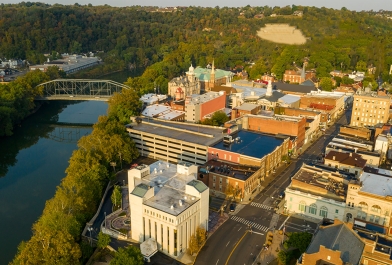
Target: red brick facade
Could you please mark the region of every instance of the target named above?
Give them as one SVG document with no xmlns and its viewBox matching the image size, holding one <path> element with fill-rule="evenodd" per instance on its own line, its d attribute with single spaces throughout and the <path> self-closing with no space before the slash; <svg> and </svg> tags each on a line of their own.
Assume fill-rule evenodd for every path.
<svg viewBox="0 0 392 265">
<path fill-rule="evenodd" d="M 206 115 L 207 115 L 223 109 L 226 107 L 226 94 L 224 91 L 223 94 L 217 97 L 206 102 L 200 104 L 200 116 L 202 120 Z"/>
<path fill-rule="evenodd" d="M 269 119 L 261 117 L 257 117 L 249 116 L 249 130 L 257 131 L 270 134 L 283 134 L 297 137 L 297 143 L 296 141 L 297 148 L 301 147 L 304 143 L 305 139 L 306 123 L 305 117 L 298 121 L 287 120 Z"/>
</svg>

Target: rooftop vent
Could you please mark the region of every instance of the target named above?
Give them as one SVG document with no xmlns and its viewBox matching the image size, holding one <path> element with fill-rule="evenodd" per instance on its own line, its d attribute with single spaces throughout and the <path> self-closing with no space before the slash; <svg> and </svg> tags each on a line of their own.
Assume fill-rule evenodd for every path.
<svg viewBox="0 0 392 265">
<path fill-rule="evenodd" d="M 161 168 L 160 173 L 163 173 L 163 170 Z"/>
<path fill-rule="evenodd" d="M 195 200 L 195 197 L 192 197 L 191 199 L 192 201 Z"/>
<path fill-rule="evenodd" d="M 171 204 L 170 209 L 174 209 L 174 205 L 172 205 Z"/>
<path fill-rule="evenodd" d="M 157 173 L 157 168 L 154 168 L 154 173 Z"/>
<path fill-rule="evenodd" d="M 182 206 L 183 205 L 182 200 L 179 200 L 179 206 Z"/>
<path fill-rule="evenodd" d="M 168 169 L 170 166 L 168 162 L 167 167 Z"/>
<path fill-rule="evenodd" d="M 187 198 L 187 196 L 184 196 L 185 201 Z"/>
</svg>

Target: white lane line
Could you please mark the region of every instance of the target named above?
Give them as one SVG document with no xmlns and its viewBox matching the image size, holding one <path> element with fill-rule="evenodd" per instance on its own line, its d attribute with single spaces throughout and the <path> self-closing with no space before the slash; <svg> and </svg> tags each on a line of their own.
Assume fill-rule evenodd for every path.
<svg viewBox="0 0 392 265">
<path fill-rule="evenodd" d="M 216 263 L 216 265 L 218 264 L 219 260 L 219 258 Z"/>
<path fill-rule="evenodd" d="M 230 241 L 226 244 L 226 248 L 230 242 Z"/>
<path fill-rule="evenodd" d="M 241 227 L 237 230 L 239 231 L 243 228 Z"/>
</svg>

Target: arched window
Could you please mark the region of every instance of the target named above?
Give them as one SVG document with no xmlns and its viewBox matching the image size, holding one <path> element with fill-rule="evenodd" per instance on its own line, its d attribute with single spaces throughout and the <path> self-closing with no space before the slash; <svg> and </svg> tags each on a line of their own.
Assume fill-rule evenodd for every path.
<svg viewBox="0 0 392 265">
<path fill-rule="evenodd" d="M 302 200 L 299 204 L 299 211 L 304 212 L 306 211 L 306 203 L 303 201 Z"/>
<path fill-rule="evenodd" d="M 325 218 L 327 217 L 328 213 L 328 209 L 324 206 L 323 205 L 320 209 L 320 214 L 319 215 Z"/>
<path fill-rule="evenodd" d="M 311 204 L 309 207 L 309 213 L 315 215 L 317 214 L 317 205 L 315 204 Z"/>
<path fill-rule="evenodd" d="M 368 207 L 368 204 L 365 202 L 361 202 L 357 205 L 361 208 L 362 211 L 367 211 Z"/>
<path fill-rule="evenodd" d="M 380 206 L 376 205 L 374 205 L 371 207 L 371 211 L 377 213 L 381 214 L 379 213 L 381 213 L 381 209 Z"/>
</svg>

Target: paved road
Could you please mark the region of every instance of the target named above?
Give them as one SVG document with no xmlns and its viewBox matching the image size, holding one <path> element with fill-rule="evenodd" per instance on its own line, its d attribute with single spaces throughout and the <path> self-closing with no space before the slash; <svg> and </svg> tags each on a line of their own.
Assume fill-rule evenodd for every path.
<svg viewBox="0 0 392 265">
<path fill-rule="evenodd" d="M 321 137 L 311 146 L 297 159 L 293 159 L 291 164 L 281 172 L 275 173 L 278 175 L 273 182 L 254 198 L 250 204 L 238 206 L 236 210 L 230 217 L 208 240 L 200 252 L 195 263 L 197 265 L 218 265 L 227 264 L 234 265 L 252 265 L 261 248 L 265 240 L 267 230 L 279 229 L 287 217 L 276 214 L 273 209 L 275 200 L 281 191 L 282 191 L 289 185 L 291 178 L 304 163 L 310 163 L 320 157 L 327 144 L 334 136 L 338 134 L 340 125 L 348 124 L 351 111 L 346 111 L 346 113 L 333 125 L 326 130 L 325 135 Z M 295 218 L 290 218 L 286 223 L 286 231 L 306 231 L 313 232 L 315 228 L 315 224 L 309 223 L 301 219 Z"/>
</svg>

